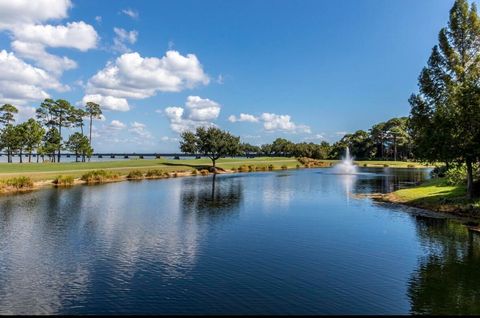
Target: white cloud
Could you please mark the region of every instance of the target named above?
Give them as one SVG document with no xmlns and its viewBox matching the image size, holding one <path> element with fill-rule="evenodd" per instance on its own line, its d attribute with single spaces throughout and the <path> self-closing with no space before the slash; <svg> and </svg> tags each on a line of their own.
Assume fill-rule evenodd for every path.
<svg viewBox="0 0 480 318">
<path fill-rule="evenodd" d="M 0 102 L 4 103 L 8 102 L 19 105 L 23 105 L 30 101 L 42 100 L 50 95 L 44 90 L 51 89 L 58 91 L 64 91 L 68 90 L 68 86 L 64 86 L 55 78 L 43 70 L 26 63 L 13 54 L 3 50 L 0 53 Z"/>
<path fill-rule="evenodd" d="M 126 15 L 134 19 L 138 19 L 139 15 L 138 11 L 128 8 L 129 9 L 123 9 L 121 12 Z"/>
<path fill-rule="evenodd" d="M 107 109 L 117 111 L 128 111 L 130 108 L 128 102 L 125 98 L 118 98 L 110 96 L 105 96 L 98 94 L 91 94 L 89 95 L 85 95 L 82 100 L 82 103 L 85 104 L 88 102 L 93 102 L 98 104 L 104 108 Z"/>
<path fill-rule="evenodd" d="M 204 126 L 202 127 L 216 126 L 212 121 L 218 118 L 220 113 L 221 105 L 216 102 L 209 99 L 204 99 L 198 96 L 188 96 L 185 108 L 179 107 L 167 107 L 164 112 L 166 116 L 170 121 L 170 126 L 173 131 L 180 133 L 188 130 L 192 130 L 198 127 Z M 188 113 L 185 112 L 187 109 Z"/>
<path fill-rule="evenodd" d="M 160 137 L 160 140 L 166 142 L 178 142 L 179 140 L 179 138 L 173 137 L 164 136 Z"/>
<path fill-rule="evenodd" d="M 345 131 L 338 131 L 340 132 L 335 132 L 335 134 L 339 136 L 343 136 L 349 133 Z"/>
<path fill-rule="evenodd" d="M 254 116 L 255 115 L 241 113 L 238 118 L 236 116 L 232 115 L 228 117 L 228 120 L 233 123 L 236 122 L 258 122 L 259 120 L 260 119 Z"/>
<path fill-rule="evenodd" d="M 65 19 L 68 15 L 68 11 L 72 6 L 71 0 L 16 0 L 14 1 L 4 0 L 0 2 L 0 29 L 7 29 L 14 25 L 25 24 L 33 24 L 55 19 Z"/>
<path fill-rule="evenodd" d="M 178 92 L 185 89 L 195 87 L 202 84 L 205 85 L 209 83 L 209 78 L 204 72 L 202 66 L 194 54 L 189 54 L 183 57 L 178 51 L 167 51 L 165 56 L 161 58 L 151 57 L 142 57 L 138 52 L 130 53 L 126 53 L 120 56 L 113 62 L 107 63 L 106 67 L 95 74 L 88 82 L 86 91 L 88 95 L 98 94 L 104 97 L 126 98 L 143 99 L 153 96 L 158 92 Z"/>
<path fill-rule="evenodd" d="M 196 121 L 209 121 L 218 118 L 220 111 L 220 105 L 217 103 L 209 99 L 203 99 L 198 96 L 188 96 L 186 106 L 190 110 L 189 119 Z"/>
<path fill-rule="evenodd" d="M 119 52 L 124 53 L 132 51 L 126 46 L 126 43 L 132 44 L 136 43 L 138 36 L 138 32 L 135 30 L 130 31 L 126 31 L 125 29 L 114 27 L 114 31 L 116 35 L 113 41 L 114 41 L 113 50 Z"/>
<path fill-rule="evenodd" d="M 280 131 L 296 133 L 306 133 L 310 134 L 311 130 L 309 126 L 303 125 L 298 125 L 291 121 L 291 115 L 280 115 L 272 113 L 262 113 L 259 117 L 249 114 L 242 113 L 237 117 L 234 115 L 229 116 L 228 120 L 233 123 L 238 122 L 262 122 L 263 126 L 266 131 Z"/>
<path fill-rule="evenodd" d="M 102 16 L 95 16 L 95 20 L 97 23 L 101 23 L 102 21 Z"/>
<path fill-rule="evenodd" d="M 113 130 L 118 130 L 125 129 L 127 126 L 125 124 L 118 120 L 112 120 L 108 127 L 109 128 Z"/>
</svg>

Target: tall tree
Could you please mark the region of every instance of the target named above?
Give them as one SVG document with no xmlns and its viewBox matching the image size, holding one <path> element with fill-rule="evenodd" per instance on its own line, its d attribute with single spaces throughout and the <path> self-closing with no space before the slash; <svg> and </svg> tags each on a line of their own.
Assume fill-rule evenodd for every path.
<svg viewBox="0 0 480 318">
<path fill-rule="evenodd" d="M 11 124 L 7 124 L 4 128 L 1 133 L 0 139 L 1 147 L 7 149 L 8 155 L 8 162 L 11 163 L 12 161 L 12 154 L 16 152 L 20 148 L 21 142 L 21 133 L 18 127 Z M 22 160 L 21 156 L 19 160 Z"/>
<path fill-rule="evenodd" d="M 93 119 L 97 119 L 101 118 L 102 112 L 101 107 L 100 105 L 93 102 L 87 102 L 85 106 L 86 113 L 88 114 L 90 122 L 89 133 L 89 139 L 90 145 L 92 142 L 92 133 Z"/>
<path fill-rule="evenodd" d="M 194 134 L 195 138 L 191 139 L 191 133 L 187 132 L 182 133 L 181 138 L 182 136 L 181 147 L 184 149 L 195 149 L 195 153 L 203 154 L 205 156 L 211 159 L 213 167 L 216 171 L 216 161 L 220 158 L 226 156 L 232 156 L 240 154 L 240 138 L 234 136 L 227 132 L 214 127 L 211 127 L 207 129 L 203 127 L 199 127 Z"/>
<path fill-rule="evenodd" d="M 61 138 L 61 137 L 57 128 L 53 127 L 48 130 L 43 139 L 42 152 L 46 154 L 51 157 L 53 162 L 55 162 L 55 151 L 62 145 Z"/>
<path fill-rule="evenodd" d="M 61 151 L 62 129 L 64 127 L 70 127 L 72 124 L 72 115 L 75 111 L 75 109 L 68 101 L 61 99 L 54 100 L 50 99 L 45 99 L 40 106 L 36 111 L 37 117 L 40 120 L 48 127 L 57 127 L 60 138 L 60 142 L 58 146 L 57 152 L 58 163 L 61 159 Z"/>
<path fill-rule="evenodd" d="M 5 129 L 14 123 L 15 119 L 14 115 L 18 113 L 18 109 L 14 106 L 10 104 L 5 104 L 0 107 L 0 123 L 3 124 Z M 7 151 L 7 159 L 8 163 L 12 163 L 12 150 L 8 146 L 6 147 Z"/>
<path fill-rule="evenodd" d="M 91 153 L 91 149 L 89 141 L 87 137 L 82 134 L 78 132 L 75 133 L 71 135 L 66 143 L 66 148 L 75 153 L 75 158 L 77 163 L 79 154 L 82 154 L 82 160 L 84 163 L 85 159 L 85 155 Z"/>
<path fill-rule="evenodd" d="M 28 153 L 28 161 L 31 162 L 31 155 L 33 151 L 39 147 L 43 138 L 45 134 L 45 129 L 41 126 L 42 125 L 31 117 L 29 120 L 19 125 L 22 127 L 22 143 L 26 152 Z M 37 154 L 38 156 L 38 151 Z"/>
<path fill-rule="evenodd" d="M 434 47 L 427 65 L 422 71 L 419 77 L 419 93 L 411 96 L 409 101 L 412 107 L 410 117 L 410 129 L 415 143 L 427 148 L 415 147 L 418 156 L 426 160 L 443 160 L 449 162 L 465 163 L 467 167 L 467 191 L 469 199 L 474 197 L 474 185 L 473 164 L 479 160 L 480 154 L 480 23 L 475 4 L 469 5 L 466 0 L 456 0 L 450 12 L 448 26 L 439 32 L 439 45 Z"/>
</svg>

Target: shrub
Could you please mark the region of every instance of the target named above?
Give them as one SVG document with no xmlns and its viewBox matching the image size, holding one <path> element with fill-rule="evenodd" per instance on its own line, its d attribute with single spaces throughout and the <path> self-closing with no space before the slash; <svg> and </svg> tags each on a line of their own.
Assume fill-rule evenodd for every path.
<svg viewBox="0 0 480 318">
<path fill-rule="evenodd" d="M 249 171 L 249 167 L 245 165 L 243 165 L 239 167 L 239 172 L 245 172 Z"/>
<path fill-rule="evenodd" d="M 136 179 L 142 179 L 143 177 L 143 172 L 139 170 L 133 170 L 132 172 L 131 170 L 127 176 L 127 179 L 133 180 Z"/>
<path fill-rule="evenodd" d="M 268 170 L 271 171 L 275 169 L 273 168 L 275 168 L 273 164 L 271 164 L 268 166 Z"/>
<path fill-rule="evenodd" d="M 384 164 L 383 167 L 389 167 L 389 165 L 388 164 Z"/>
<path fill-rule="evenodd" d="M 459 166 L 454 166 L 449 168 L 445 173 L 445 175 L 446 181 L 448 185 L 461 185 L 466 184 L 467 180 L 467 172 L 466 165 L 457 165 Z"/>
<path fill-rule="evenodd" d="M 368 167 L 368 164 L 366 163 L 362 165 L 364 166 L 362 167 Z"/>
<path fill-rule="evenodd" d="M 300 165 L 298 163 L 296 166 L 296 169 L 299 169 L 300 167 Z"/>
<path fill-rule="evenodd" d="M 164 176 L 164 172 L 162 170 L 156 169 L 151 169 L 146 172 L 145 177 L 150 178 L 156 178 Z"/>
<path fill-rule="evenodd" d="M 58 186 L 70 186 L 74 184 L 74 177 L 72 176 L 65 176 L 61 175 L 55 179 L 54 178 L 53 183 Z"/>
<path fill-rule="evenodd" d="M 445 177 L 445 173 L 447 172 L 448 168 L 448 167 L 444 165 L 445 166 L 438 166 L 433 169 L 430 174 L 432 178 L 441 178 Z"/>
<path fill-rule="evenodd" d="M 92 170 L 94 171 L 90 171 L 85 174 L 81 176 L 81 180 L 82 180 L 88 183 L 99 183 L 118 179 L 119 175 L 116 173 L 110 171 L 100 170 Z"/>
<path fill-rule="evenodd" d="M 195 169 L 191 171 L 191 175 L 193 176 L 197 176 L 199 172 L 197 169 Z"/>
<path fill-rule="evenodd" d="M 200 174 L 203 176 L 210 174 L 208 173 L 210 172 L 206 169 L 202 169 L 201 171 L 200 169 Z"/>
<path fill-rule="evenodd" d="M 415 168 L 415 165 L 413 164 L 409 164 L 408 163 L 407 168 Z"/>
<path fill-rule="evenodd" d="M 248 167 L 248 171 L 251 172 L 255 171 L 255 167 L 256 169 L 255 165 L 249 165 Z"/>
<path fill-rule="evenodd" d="M 26 189 L 33 188 L 33 182 L 30 177 L 20 176 L 21 177 L 17 177 L 5 180 L 4 183 L 8 186 L 13 187 L 17 189 Z"/>
<path fill-rule="evenodd" d="M 283 170 L 285 170 L 289 168 L 285 165 L 282 165 L 281 168 Z"/>
</svg>

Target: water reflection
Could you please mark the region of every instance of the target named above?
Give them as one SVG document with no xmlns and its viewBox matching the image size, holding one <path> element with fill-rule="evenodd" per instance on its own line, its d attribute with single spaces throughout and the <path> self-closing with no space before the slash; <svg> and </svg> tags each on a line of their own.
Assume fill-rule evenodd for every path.
<svg viewBox="0 0 480 318">
<path fill-rule="evenodd" d="M 454 221 L 443 219 L 434 219 L 422 217 L 416 217 L 416 227 L 419 240 L 425 252 L 424 256 L 420 258 L 418 266 L 410 278 L 408 292 L 411 304 L 411 314 L 442 315 L 446 314 L 459 315 L 472 315 L 480 313 L 480 236 Z"/>
<path fill-rule="evenodd" d="M 182 189 L 180 199 L 183 213 L 189 215 L 195 215 L 201 218 L 205 217 L 211 220 L 232 216 L 231 214 L 238 212 L 238 208 L 243 198 L 243 189 L 242 178 L 238 178 L 234 176 L 220 176 L 214 175 L 207 177 L 201 177 L 187 178 L 183 179 L 181 185 Z"/>
</svg>

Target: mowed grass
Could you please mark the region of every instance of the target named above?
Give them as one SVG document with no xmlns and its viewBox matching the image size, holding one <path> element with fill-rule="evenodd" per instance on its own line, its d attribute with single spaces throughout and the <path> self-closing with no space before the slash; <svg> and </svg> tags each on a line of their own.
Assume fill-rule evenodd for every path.
<svg viewBox="0 0 480 318">
<path fill-rule="evenodd" d="M 460 210 L 476 212 L 480 209 L 480 199 L 472 200 L 468 200 L 466 197 L 466 186 L 463 185 L 457 186 L 448 185 L 444 179 L 432 179 L 416 187 L 398 190 L 392 193 L 392 199 L 395 201 L 438 211 L 445 211 Z"/>
<path fill-rule="evenodd" d="M 78 163 L 74 162 L 62 163 L 30 163 L 16 164 L 0 163 L 0 179 L 10 178 L 13 176 L 30 176 L 34 181 L 54 179 L 60 174 L 79 177 L 87 171 L 94 170 L 113 170 L 118 173 L 127 175 L 130 171 L 135 170 L 146 171 L 150 169 L 160 169 L 166 171 L 187 171 L 196 169 L 199 170 L 207 168 L 211 166 L 211 160 L 206 157 L 201 159 L 177 160 L 155 159 L 135 159 L 112 161 Z M 294 169 L 299 162 L 295 158 L 275 157 L 259 157 L 257 158 L 222 158 L 217 161 L 217 166 L 226 169 L 237 168 L 242 165 L 267 165 L 272 164 L 279 168 L 283 165 Z"/>
<path fill-rule="evenodd" d="M 200 159 L 182 159 L 178 160 L 156 159 L 131 159 L 110 161 L 78 163 L 74 162 L 60 163 L 30 163 L 16 164 L 0 163 L 0 179 L 4 179 L 19 176 L 28 176 L 36 181 L 43 180 L 52 180 L 60 175 L 68 175 L 77 178 L 87 171 L 96 170 L 113 170 L 120 174 L 126 175 L 133 170 L 138 170 L 145 172 L 150 169 L 160 169 L 166 171 L 184 171 L 205 169 L 211 167 L 211 160 L 207 158 Z M 226 169 L 238 168 L 243 165 L 267 166 L 271 164 L 278 170 L 284 165 L 289 169 L 296 168 L 297 164 L 301 165 L 295 158 L 275 157 L 258 157 L 256 158 L 222 158 L 217 161 L 217 166 Z M 357 164 L 362 168 L 365 164 L 369 167 L 383 167 L 386 165 L 397 168 L 418 167 L 426 167 L 418 163 L 394 161 L 356 161 Z M 340 160 L 320 160 L 322 161 L 334 164 Z"/>
</svg>

